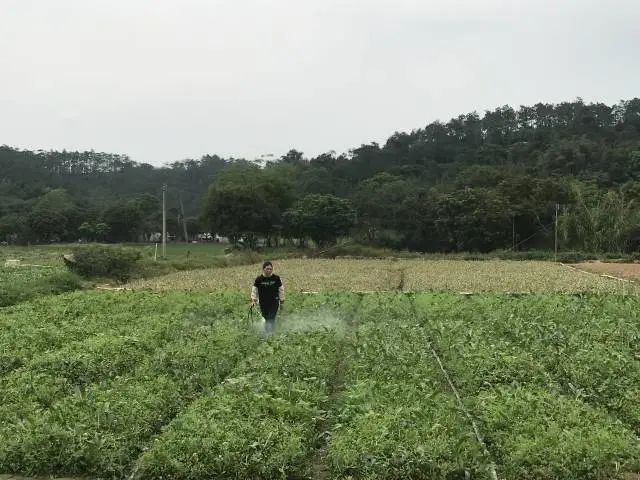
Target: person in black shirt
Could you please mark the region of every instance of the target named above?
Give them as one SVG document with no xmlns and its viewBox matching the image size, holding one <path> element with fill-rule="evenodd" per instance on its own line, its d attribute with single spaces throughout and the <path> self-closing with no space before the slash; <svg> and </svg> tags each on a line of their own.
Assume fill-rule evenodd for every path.
<svg viewBox="0 0 640 480">
<path fill-rule="evenodd" d="M 281 280 L 278 275 L 273 274 L 273 264 L 268 261 L 263 263 L 263 273 L 255 279 L 251 293 L 252 306 L 258 304 L 265 321 L 265 331 L 270 334 L 274 329 L 276 317 L 278 310 L 284 303 L 284 288 Z"/>
</svg>

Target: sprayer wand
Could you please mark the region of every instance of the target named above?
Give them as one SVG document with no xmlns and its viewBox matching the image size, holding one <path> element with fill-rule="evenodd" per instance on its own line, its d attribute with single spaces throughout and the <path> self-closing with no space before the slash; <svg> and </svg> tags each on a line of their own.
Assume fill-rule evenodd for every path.
<svg viewBox="0 0 640 480">
<path fill-rule="evenodd" d="M 253 314 L 254 304 L 252 303 L 249 308 L 248 312 L 247 313 L 246 321 L 247 325 L 251 325 L 252 321 Z"/>
</svg>

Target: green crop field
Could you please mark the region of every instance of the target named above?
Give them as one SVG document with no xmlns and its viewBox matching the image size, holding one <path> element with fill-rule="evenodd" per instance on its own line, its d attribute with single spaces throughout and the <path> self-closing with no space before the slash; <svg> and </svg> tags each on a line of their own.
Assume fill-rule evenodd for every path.
<svg viewBox="0 0 640 480">
<path fill-rule="evenodd" d="M 640 473 L 640 302 L 635 286 L 548 263 L 354 260 L 284 260 L 275 264 L 290 291 L 274 336 L 264 337 L 259 316 L 248 309 L 248 288 L 258 266 L 182 272 L 130 285 L 123 291 L 82 291 L 41 297 L 0 309 L 0 474 L 91 478 L 184 479 L 220 478 L 239 479 L 633 479 Z"/>
<path fill-rule="evenodd" d="M 83 246 L 80 244 L 54 244 L 50 245 L 18 246 L 0 246 L 0 265 L 9 259 L 17 259 L 23 263 L 40 265 L 63 266 L 62 256 L 71 252 L 73 248 Z M 225 245 L 214 243 L 199 243 L 195 244 L 175 243 L 168 243 L 166 249 L 167 259 L 177 261 L 184 261 L 188 260 L 199 261 L 205 261 L 224 254 Z M 123 244 L 123 246 L 138 249 L 144 259 L 162 259 L 162 245 L 158 243 L 157 250 L 154 243 Z"/>
<path fill-rule="evenodd" d="M 38 281 L 53 275 L 65 272 L 65 268 L 60 266 L 32 267 L 6 267 L 0 266 L 0 289 L 8 288 L 16 284 L 31 284 Z"/>
</svg>

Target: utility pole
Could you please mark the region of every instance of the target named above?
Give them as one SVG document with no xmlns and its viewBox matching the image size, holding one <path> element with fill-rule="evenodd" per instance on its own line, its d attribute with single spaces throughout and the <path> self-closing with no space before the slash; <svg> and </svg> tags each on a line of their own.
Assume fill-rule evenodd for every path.
<svg viewBox="0 0 640 480">
<path fill-rule="evenodd" d="M 181 210 L 181 216 L 183 225 L 184 235 L 185 242 L 188 243 L 189 239 L 188 238 L 188 234 L 186 221 L 183 204 L 180 193 L 179 194 L 179 199 Z"/>
<path fill-rule="evenodd" d="M 554 261 L 557 261 L 558 243 L 558 217 L 559 205 L 560 204 L 556 203 L 555 208 L 555 220 L 554 237 L 555 235 L 554 244 Z"/>
<path fill-rule="evenodd" d="M 166 200 L 167 184 L 163 184 L 162 189 L 162 227 L 163 231 L 162 232 L 162 253 L 163 259 L 166 259 L 166 241 L 167 237 L 166 226 Z"/>
</svg>

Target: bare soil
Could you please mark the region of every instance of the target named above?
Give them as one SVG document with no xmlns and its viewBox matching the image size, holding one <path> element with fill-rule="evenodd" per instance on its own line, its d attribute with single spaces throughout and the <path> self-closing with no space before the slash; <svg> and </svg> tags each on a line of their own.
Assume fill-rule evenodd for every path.
<svg viewBox="0 0 640 480">
<path fill-rule="evenodd" d="M 580 263 L 573 265 L 579 269 L 602 275 L 608 275 L 619 278 L 631 280 L 640 280 L 640 263 L 607 263 L 599 261 L 592 262 Z"/>
</svg>

